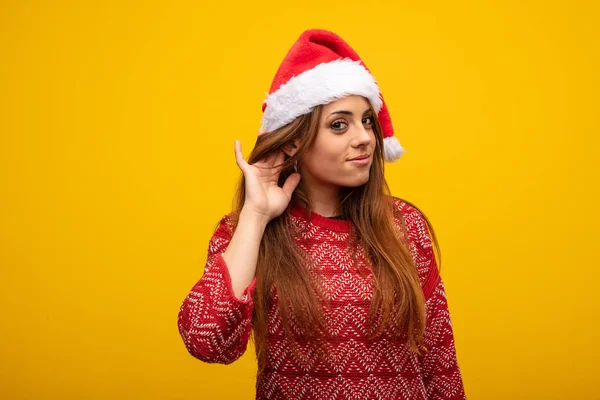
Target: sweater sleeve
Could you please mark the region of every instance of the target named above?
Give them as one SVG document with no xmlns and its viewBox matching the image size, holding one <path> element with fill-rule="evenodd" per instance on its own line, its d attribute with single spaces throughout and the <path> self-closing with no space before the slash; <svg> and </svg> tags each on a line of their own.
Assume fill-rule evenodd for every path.
<svg viewBox="0 0 600 400">
<path fill-rule="evenodd" d="M 429 351 L 422 357 L 421 363 L 424 382 L 429 400 L 453 400 L 466 399 L 461 373 L 457 360 L 453 330 L 444 284 L 438 268 L 432 245 L 432 241 L 424 216 L 417 210 L 411 207 L 409 226 L 413 240 L 418 268 L 422 277 L 422 284 L 426 302 L 426 328 L 424 336 L 424 343 Z"/>
<path fill-rule="evenodd" d="M 230 213 L 222 218 L 217 229 L 209 242 L 207 259 L 203 275 L 191 289 L 181 305 L 178 315 L 178 330 L 189 353 L 196 358 L 206 362 L 213 363 L 229 364 L 235 361 L 245 352 L 252 327 L 251 323 L 253 307 L 253 295 L 256 282 L 255 277 L 239 299 L 233 290 L 228 268 L 222 256 L 228 245 L 233 234 Z"/>
<path fill-rule="evenodd" d="M 429 400 L 451 400 L 466 399 L 461 373 L 457 360 L 452 324 L 443 280 L 438 274 L 438 279 L 430 299 L 426 301 L 427 315 L 427 324 L 424 341 L 428 351 L 423 357 L 422 364 L 423 377 Z"/>
</svg>

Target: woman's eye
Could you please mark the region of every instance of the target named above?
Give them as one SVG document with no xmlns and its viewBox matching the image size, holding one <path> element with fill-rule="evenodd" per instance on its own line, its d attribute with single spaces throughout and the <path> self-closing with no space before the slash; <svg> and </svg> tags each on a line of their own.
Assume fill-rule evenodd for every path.
<svg viewBox="0 0 600 400">
<path fill-rule="evenodd" d="M 347 123 L 344 121 L 335 121 L 331 126 L 333 130 L 334 130 L 338 131 L 343 130 L 345 124 Z"/>
<path fill-rule="evenodd" d="M 374 117 L 371 116 L 363 118 L 362 122 L 364 123 L 362 124 L 372 125 L 374 123 L 373 118 Z"/>
</svg>

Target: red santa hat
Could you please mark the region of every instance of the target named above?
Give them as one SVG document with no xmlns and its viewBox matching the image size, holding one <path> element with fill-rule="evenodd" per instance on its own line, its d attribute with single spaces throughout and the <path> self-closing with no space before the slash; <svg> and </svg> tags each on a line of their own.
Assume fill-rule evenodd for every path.
<svg viewBox="0 0 600 400">
<path fill-rule="evenodd" d="M 304 31 L 288 52 L 278 69 L 267 97 L 262 104 L 263 114 L 261 125 L 265 132 L 270 132 L 291 122 L 299 116 L 308 113 L 317 105 L 326 104 L 349 95 L 360 95 L 366 97 L 377 114 L 383 129 L 384 145 L 384 160 L 389 161 L 397 161 L 405 150 L 393 135 L 394 131 L 389 113 L 376 81 L 358 55 L 341 37 L 328 30 L 312 29 Z"/>
</svg>

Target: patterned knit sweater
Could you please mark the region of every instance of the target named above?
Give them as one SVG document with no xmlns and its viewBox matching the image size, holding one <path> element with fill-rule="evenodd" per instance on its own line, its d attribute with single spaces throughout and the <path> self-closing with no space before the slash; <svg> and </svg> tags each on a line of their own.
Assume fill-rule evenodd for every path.
<svg viewBox="0 0 600 400">
<path fill-rule="evenodd" d="M 300 360 L 292 353 L 290 345 L 284 336 L 277 307 L 277 290 L 273 289 L 273 306 L 269 316 L 267 368 L 256 380 L 256 399 L 466 399 L 460 369 L 457 362 L 452 325 L 443 282 L 437 268 L 425 220 L 415 207 L 395 198 L 394 205 L 401 213 L 405 221 L 408 238 L 403 235 L 399 218 L 395 221 L 401 235 L 408 241 L 425 297 L 427 321 L 424 344 L 430 351 L 421 356 L 409 351 L 407 342 L 384 335 L 375 340 L 365 338 L 367 313 L 373 294 L 373 276 L 358 270 L 366 265 L 363 249 L 358 246 L 356 264 L 346 248 L 350 238 L 352 223 L 348 220 L 328 218 L 315 213 L 306 221 L 302 207 L 293 204 L 288 208 L 292 221 L 309 227 L 294 241 L 318 263 L 311 271 L 320 275 L 330 301 L 330 307 L 325 314 L 330 337 L 327 342 L 326 359 L 317 361 L 308 348 L 301 348 L 307 355 Z M 205 362 L 227 364 L 234 362 L 244 353 L 250 336 L 256 277 L 239 298 L 234 294 L 228 269 L 222 256 L 233 233 L 231 214 L 224 216 L 209 243 L 208 256 L 203 276 L 192 288 L 182 303 L 178 316 L 178 329 L 188 352 L 193 356 Z"/>
</svg>

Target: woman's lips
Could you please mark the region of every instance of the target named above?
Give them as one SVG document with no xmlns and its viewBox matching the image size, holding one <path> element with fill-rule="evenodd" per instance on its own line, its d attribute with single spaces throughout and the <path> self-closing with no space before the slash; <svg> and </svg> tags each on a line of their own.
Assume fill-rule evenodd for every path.
<svg viewBox="0 0 600 400">
<path fill-rule="evenodd" d="M 368 165 L 370 161 L 370 157 L 365 157 L 367 158 L 349 160 L 349 162 L 354 164 L 357 165 Z"/>
</svg>

